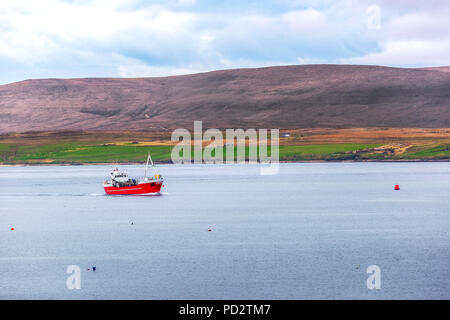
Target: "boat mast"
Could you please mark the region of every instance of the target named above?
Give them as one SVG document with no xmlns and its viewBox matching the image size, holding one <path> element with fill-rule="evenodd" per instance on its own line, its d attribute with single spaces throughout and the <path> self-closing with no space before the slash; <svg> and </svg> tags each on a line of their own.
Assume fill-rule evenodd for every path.
<svg viewBox="0 0 450 320">
<path fill-rule="evenodd" d="M 151 156 L 150 152 L 149 151 L 146 165 L 145 176 L 146 179 L 147 177 L 149 162 L 150 160 L 153 169 L 155 172 L 156 175 L 156 168 L 155 170 L 154 166 Z"/>
<path fill-rule="evenodd" d="M 150 157 L 150 153 L 149 152 L 147 159 L 146 167 L 145 172 L 145 177 L 147 180 L 148 174 L 147 176 L 148 170 L 149 161 Z"/>
</svg>

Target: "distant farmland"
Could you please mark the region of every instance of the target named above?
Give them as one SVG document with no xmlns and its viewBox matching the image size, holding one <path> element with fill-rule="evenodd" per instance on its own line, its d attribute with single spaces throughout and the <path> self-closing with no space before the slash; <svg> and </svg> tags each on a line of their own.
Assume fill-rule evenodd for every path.
<svg viewBox="0 0 450 320">
<path fill-rule="evenodd" d="M 327 161 L 404 160 L 450 160 L 450 129 L 323 129 L 313 129 L 291 130 L 288 138 L 280 138 L 279 161 Z M 47 132 L 23 134 L 13 134 L 0 136 L 0 164 L 77 164 L 100 163 L 137 163 L 145 161 L 147 153 L 150 151 L 155 162 L 160 163 L 170 163 L 172 148 L 176 142 L 171 142 L 169 133 L 147 132 L 133 132 L 66 132 L 62 134 L 51 132 Z"/>
</svg>

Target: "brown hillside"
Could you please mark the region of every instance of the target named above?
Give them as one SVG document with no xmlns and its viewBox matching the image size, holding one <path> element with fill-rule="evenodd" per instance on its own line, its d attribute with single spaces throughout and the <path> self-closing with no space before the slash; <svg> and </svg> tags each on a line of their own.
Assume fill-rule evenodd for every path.
<svg viewBox="0 0 450 320">
<path fill-rule="evenodd" d="M 181 127 L 192 128 L 192 120 L 204 120 L 204 127 L 232 128 L 241 127 L 289 128 L 344 127 L 401 127 L 450 128 L 450 73 L 427 69 L 411 69 L 370 66 L 342 65 L 303 65 L 247 69 L 227 70 L 180 76 L 153 78 L 138 78 L 52 79 L 28 80 L 0 86 L 0 132 L 12 132 L 62 130 L 149 130 Z"/>
</svg>

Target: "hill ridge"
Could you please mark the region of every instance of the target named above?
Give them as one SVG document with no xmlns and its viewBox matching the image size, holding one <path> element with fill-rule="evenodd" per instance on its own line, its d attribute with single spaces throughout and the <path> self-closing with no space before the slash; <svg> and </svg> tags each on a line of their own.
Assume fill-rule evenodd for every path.
<svg viewBox="0 0 450 320">
<path fill-rule="evenodd" d="M 0 86 L 0 133 L 34 131 L 86 130 L 157 130 L 161 128 L 192 127 L 193 120 L 204 120 L 204 127 L 230 128 L 243 127 L 284 128 L 310 128 L 319 127 L 342 128 L 369 127 L 411 127 L 436 128 L 450 127 L 450 73 L 445 71 L 449 67 L 415 68 L 402 68 L 378 66 L 313 64 L 218 70 L 192 74 L 163 77 L 115 78 L 67 78 L 29 79 Z"/>
</svg>

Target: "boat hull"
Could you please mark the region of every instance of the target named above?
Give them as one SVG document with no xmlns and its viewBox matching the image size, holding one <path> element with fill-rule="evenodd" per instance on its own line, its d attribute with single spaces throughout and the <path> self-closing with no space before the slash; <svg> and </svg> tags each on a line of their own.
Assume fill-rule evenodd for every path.
<svg viewBox="0 0 450 320">
<path fill-rule="evenodd" d="M 138 184 L 133 186 L 121 187 L 115 187 L 111 185 L 104 185 L 104 189 L 107 195 L 142 195 L 160 193 L 161 188 L 164 181 L 154 181 L 152 182 L 147 182 Z"/>
</svg>

